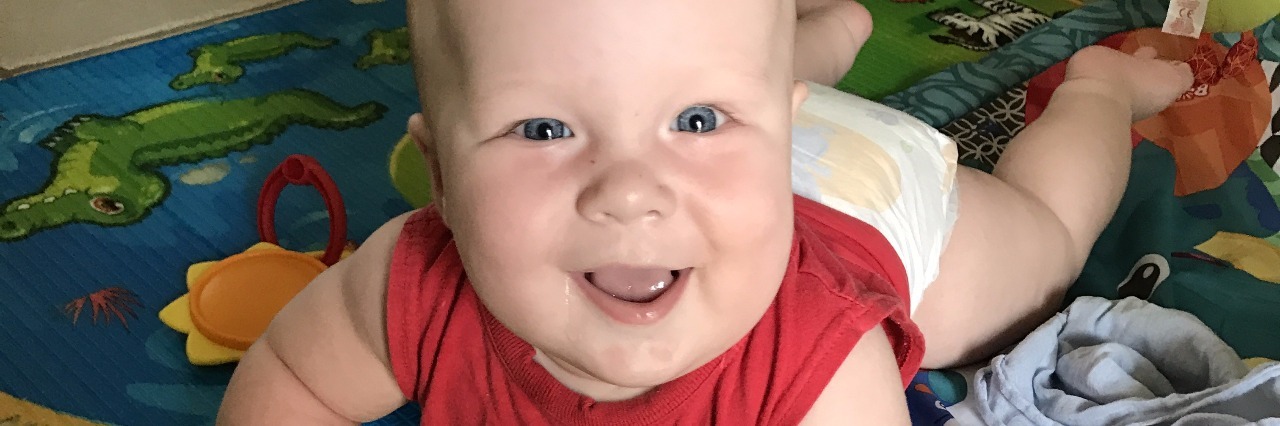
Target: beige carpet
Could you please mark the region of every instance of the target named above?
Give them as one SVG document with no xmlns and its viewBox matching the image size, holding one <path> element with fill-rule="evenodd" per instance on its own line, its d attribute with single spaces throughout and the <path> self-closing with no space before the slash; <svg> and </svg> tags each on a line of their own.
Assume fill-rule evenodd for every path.
<svg viewBox="0 0 1280 426">
<path fill-rule="evenodd" d="M 174 34 L 190 31 L 246 15 L 294 3 L 301 0 L 0 0 L 0 78 L 7 77 L 129 47 Z"/>
</svg>

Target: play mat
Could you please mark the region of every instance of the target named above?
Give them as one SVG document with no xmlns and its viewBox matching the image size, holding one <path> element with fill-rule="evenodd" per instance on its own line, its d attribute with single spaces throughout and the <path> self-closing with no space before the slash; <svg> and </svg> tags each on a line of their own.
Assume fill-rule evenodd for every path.
<svg viewBox="0 0 1280 426">
<path fill-rule="evenodd" d="M 0 409 L 0 424 L 211 424 L 232 366 L 191 366 L 184 351 L 188 336 L 162 323 L 157 313 L 188 292 L 188 267 L 241 253 L 259 241 L 254 205 L 266 176 L 290 154 L 308 154 L 327 170 L 346 203 L 347 238 L 358 243 L 386 220 L 412 208 L 392 184 L 387 162 L 418 102 L 405 52 L 403 1 L 358 4 L 344 0 L 309 1 L 0 82 L 0 291 Z M 1280 213 L 1276 201 L 1280 183 L 1274 171 L 1280 143 L 1275 137 L 1275 61 L 1280 59 L 1280 24 L 1273 22 L 1255 32 L 1258 50 L 1207 88 L 1206 96 L 1190 100 L 1172 114 L 1218 133 L 1183 135 L 1154 122 L 1136 132 L 1134 177 L 1114 224 L 1106 231 L 1073 295 L 1135 296 L 1194 313 L 1221 334 L 1242 356 L 1280 358 L 1280 270 Z M 869 0 L 877 31 L 840 88 L 902 108 L 961 140 L 963 162 L 989 168 L 1007 140 L 1036 115 L 1055 79 L 1051 67 L 1074 50 L 1099 41 L 1123 48 L 1144 39 L 1142 34 L 1107 39 L 1108 35 L 1157 24 L 1168 4 L 1158 0 L 1103 0 L 1072 12 L 1073 4 L 1056 0 L 939 0 L 932 2 Z M 324 249 L 330 224 L 324 201 L 310 189 L 284 188 L 275 216 L 280 246 L 305 251 Z M 949 405 L 965 398 L 965 378 L 953 371 L 923 372 L 915 388 Z M 1240 35 L 1220 35 L 1204 53 L 1208 69 L 1217 70 Z M 415 407 L 408 406 L 378 424 L 415 424 Z M 976 23 L 980 37 L 955 28 L 961 21 Z"/>
<path fill-rule="evenodd" d="M 881 101 L 932 124 L 959 142 L 961 163 L 989 171 L 1011 138 L 1037 118 L 1066 69 L 1060 62 L 1082 47 L 1098 44 L 1131 52 L 1142 46 L 1155 47 L 1163 55 L 1187 59 L 1196 75 L 1195 88 L 1162 114 L 1133 126 L 1134 159 L 1129 183 L 1117 213 L 1097 243 L 1080 278 L 1069 291 L 1067 304 L 1079 296 L 1097 296 L 1111 299 L 1136 298 L 1191 313 L 1227 343 L 1248 366 L 1280 358 L 1280 218 L 1280 164 L 1280 89 L 1280 20 L 1274 20 L 1246 34 L 1211 34 L 1198 40 L 1159 33 L 1168 5 L 1167 0 L 1119 0 L 1094 2 L 1034 30 L 976 62 L 957 64 Z M 957 413 L 970 410 L 973 368 L 956 371 L 925 372 L 918 376 L 915 391 L 934 397 Z M 927 420 L 941 425 L 946 413 Z"/>
</svg>

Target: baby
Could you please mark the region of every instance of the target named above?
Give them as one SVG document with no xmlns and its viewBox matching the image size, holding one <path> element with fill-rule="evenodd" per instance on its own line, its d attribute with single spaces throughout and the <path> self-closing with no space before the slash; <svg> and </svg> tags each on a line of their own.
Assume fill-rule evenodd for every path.
<svg viewBox="0 0 1280 426">
<path fill-rule="evenodd" d="M 980 359 L 1013 342 L 1052 314 L 1117 205 L 1129 173 L 1131 121 L 1159 112 L 1191 85 L 1187 66 L 1098 47 L 1079 51 L 1043 116 L 1012 141 L 993 175 L 954 166 L 954 146 L 934 132 L 912 152 L 933 152 L 938 167 L 907 174 L 905 182 L 930 182 L 894 188 L 901 198 L 918 198 L 933 208 L 876 210 L 901 217 L 855 219 L 837 200 L 816 202 L 792 194 L 793 118 L 815 116 L 816 108 L 863 101 L 795 78 L 835 82 L 869 32 L 869 16 L 854 3 L 783 0 L 508 1 L 492 0 L 417 0 L 408 9 L 423 113 L 408 120 L 409 131 L 429 160 L 435 205 L 394 219 L 372 235 L 353 256 L 323 273 L 277 316 L 265 335 L 245 353 L 227 390 L 219 424 L 347 424 L 380 418 L 411 399 L 423 405 L 423 424 L 907 424 L 903 384 L 919 368 L 952 366 Z M 883 189 L 851 180 L 850 199 Z"/>
</svg>

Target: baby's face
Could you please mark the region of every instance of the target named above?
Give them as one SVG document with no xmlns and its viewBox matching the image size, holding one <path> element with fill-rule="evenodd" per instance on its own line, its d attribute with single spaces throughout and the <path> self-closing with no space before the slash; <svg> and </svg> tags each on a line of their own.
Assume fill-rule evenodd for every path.
<svg viewBox="0 0 1280 426">
<path fill-rule="evenodd" d="M 427 145 L 438 174 L 439 202 L 454 235 L 472 285 L 495 317 L 538 350 L 538 359 L 558 379 L 579 392 L 617 395 L 667 382 L 710 361 L 741 339 L 758 321 L 775 296 L 788 259 L 793 229 L 789 168 L 791 116 L 803 93 L 791 79 L 791 48 L 794 14 L 790 5 L 768 0 L 579 0 L 527 1 L 465 0 L 445 6 L 448 42 L 417 42 L 422 49 L 440 49 L 425 55 L 424 94 L 433 125 L 431 131 L 415 125 L 414 134 Z"/>
</svg>

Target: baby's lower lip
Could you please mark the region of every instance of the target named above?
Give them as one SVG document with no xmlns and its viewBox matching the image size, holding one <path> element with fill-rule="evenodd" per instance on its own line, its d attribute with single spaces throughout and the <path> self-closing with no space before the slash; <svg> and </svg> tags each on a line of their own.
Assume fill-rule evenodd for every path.
<svg viewBox="0 0 1280 426">
<path fill-rule="evenodd" d="M 656 323 L 667 315 L 682 295 L 692 273 L 692 267 L 676 271 L 676 278 L 666 291 L 649 301 L 641 303 L 623 300 L 610 295 L 587 280 L 585 273 L 573 273 L 573 280 L 578 283 L 581 290 L 593 304 L 609 317 L 623 324 L 636 325 L 644 325 Z"/>
</svg>

